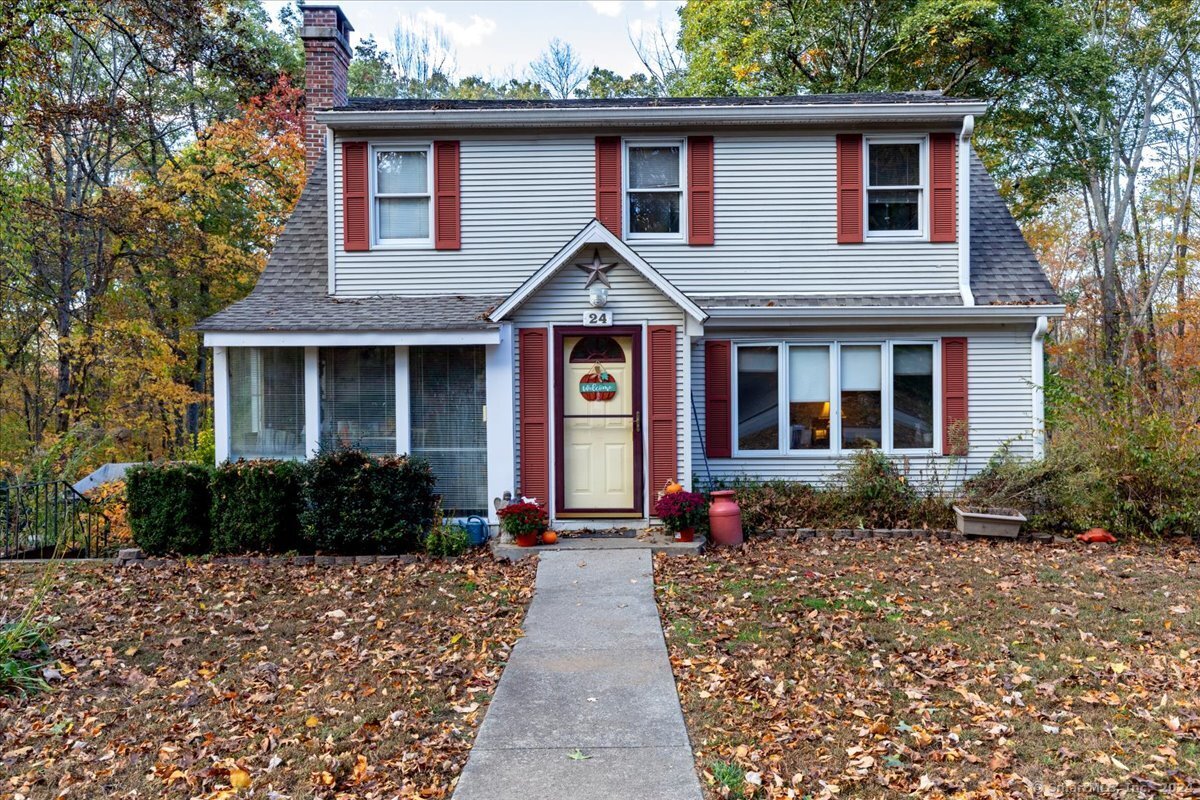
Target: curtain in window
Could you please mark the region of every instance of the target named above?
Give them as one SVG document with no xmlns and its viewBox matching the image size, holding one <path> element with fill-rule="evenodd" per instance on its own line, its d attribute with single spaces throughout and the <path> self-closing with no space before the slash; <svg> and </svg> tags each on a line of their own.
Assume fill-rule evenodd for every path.
<svg viewBox="0 0 1200 800">
<path fill-rule="evenodd" d="M 842 446 L 848 448 L 880 447 L 882 443 L 882 389 L 881 350 L 880 346 L 844 345 L 841 349 Z"/>
<path fill-rule="evenodd" d="M 447 515 L 485 514 L 487 505 L 487 464 L 485 404 L 486 390 L 484 348 L 480 346 L 411 347 L 409 353 L 411 437 L 411 454 L 428 460 L 437 479 L 435 491 L 442 497 L 442 508 Z"/>
<path fill-rule="evenodd" d="M 395 349 L 391 347 L 341 347 L 320 349 L 321 423 L 320 443 L 323 449 L 352 448 L 379 455 L 396 454 L 395 397 Z"/>
<path fill-rule="evenodd" d="M 304 456 L 304 361 L 302 348 L 230 348 L 228 357 L 230 406 L 230 460 L 262 458 L 300 458 Z"/>
<path fill-rule="evenodd" d="M 789 348 L 789 449 L 830 449 L 830 358 L 828 346 L 794 346 Z"/>
<path fill-rule="evenodd" d="M 933 378 L 933 347 L 929 345 L 894 345 L 893 353 L 893 447 L 898 449 L 911 448 L 931 448 L 933 444 L 934 383 Z"/>
</svg>

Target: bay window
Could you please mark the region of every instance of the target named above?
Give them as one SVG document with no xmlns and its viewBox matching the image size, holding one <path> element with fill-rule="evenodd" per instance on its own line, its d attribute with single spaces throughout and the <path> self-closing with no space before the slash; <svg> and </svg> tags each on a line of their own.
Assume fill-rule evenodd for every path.
<svg viewBox="0 0 1200 800">
<path fill-rule="evenodd" d="M 735 455 L 832 455 L 868 447 L 889 451 L 932 452 L 939 445 L 936 420 L 940 410 L 938 377 L 934 368 L 940 357 L 935 341 L 803 342 L 756 342 L 734 345 L 734 383 Z"/>
<path fill-rule="evenodd" d="M 922 228 L 923 163 L 924 140 L 897 141 L 890 139 L 867 139 L 866 143 L 867 170 L 866 175 L 867 233 L 886 236 L 919 236 Z"/>
<path fill-rule="evenodd" d="M 374 197 L 377 239 L 381 243 L 422 243 L 430 240 L 431 212 L 430 174 L 431 162 L 428 146 L 388 147 L 374 148 Z"/>
<path fill-rule="evenodd" d="M 678 237 L 681 233 L 681 221 L 683 212 L 682 163 L 683 148 L 681 142 L 663 143 L 628 143 L 626 150 L 627 165 L 625 193 L 626 199 L 627 229 L 631 237 Z"/>
</svg>

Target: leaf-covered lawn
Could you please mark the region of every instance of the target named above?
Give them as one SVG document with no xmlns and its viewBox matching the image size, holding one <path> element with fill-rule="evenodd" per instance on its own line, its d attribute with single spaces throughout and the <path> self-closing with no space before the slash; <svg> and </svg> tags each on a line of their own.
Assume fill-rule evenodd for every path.
<svg viewBox="0 0 1200 800">
<path fill-rule="evenodd" d="M 982 543 L 840 542 L 757 540 L 747 550 L 691 559 L 659 557 L 657 568 L 658 598 L 681 698 L 709 797 L 962 797 L 1200 796 L 1200 554 L 1193 548 L 1123 546 L 1105 549 Z"/>
<path fill-rule="evenodd" d="M 210 566 L 118 571 L 107 565 L 61 564 L 46 611 L 56 618 L 53 650 L 62 679 L 52 681 L 54 690 L 26 699 L 0 697 L 0 797 L 227 797 L 240 785 L 240 796 L 283 798 L 334 797 L 446 797 L 465 760 L 477 726 L 519 631 L 532 586 L 534 564 L 500 565 L 482 558 L 463 561 L 332 568 Z M 20 608 L 37 581 L 37 568 L 0 566 L 0 609 Z"/>
</svg>

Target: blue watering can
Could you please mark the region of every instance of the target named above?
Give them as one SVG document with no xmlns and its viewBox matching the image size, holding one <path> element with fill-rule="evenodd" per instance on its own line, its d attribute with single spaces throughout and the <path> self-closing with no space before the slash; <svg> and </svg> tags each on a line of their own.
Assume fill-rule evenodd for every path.
<svg viewBox="0 0 1200 800">
<path fill-rule="evenodd" d="M 469 516 L 465 522 L 464 526 L 468 534 L 469 544 L 472 546 L 479 546 L 483 545 L 490 539 L 491 535 L 490 526 L 486 520 L 478 516 Z"/>
</svg>

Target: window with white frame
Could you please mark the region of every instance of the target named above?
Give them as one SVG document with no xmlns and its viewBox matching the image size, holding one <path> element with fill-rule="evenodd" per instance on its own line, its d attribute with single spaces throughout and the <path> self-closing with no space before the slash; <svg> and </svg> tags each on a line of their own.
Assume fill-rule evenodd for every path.
<svg viewBox="0 0 1200 800">
<path fill-rule="evenodd" d="M 673 238 L 681 235 L 684 200 L 682 178 L 683 172 L 682 165 L 683 149 L 681 141 L 668 142 L 631 142 L 626 145 L 625 191 L 627 224 L 626 229 L 631 237 L 654 237 Z"/>
<path fill-rule="evenodd" d="M 229 396 L 229 455 L 231 460 L 265 458 L 285 459 L 303 458 L 305 451 L 304 348 L 271 347 L 261 348 L 233 347 L 228 350 Z"/>
<path fill-rule="evenodd" d="M 872 342 L 783 342 L 738 344 L 735 353 L 736 455 L 829 454 L 870 447 L 893 451 L 931 451 L 936 445 L 936 419 L 939 409 L 935 371 L 936 343 L 925 341 L 881 341 Z"/>
<path fill-rule="evenodd" d="M 919 236 L 923 225 L 922 203 L 924 187 L 923 174 L 924 141 L 920 139 L 902 140 L 867 138 L 866 143 L 867 168 L 866 173 L 867 234 L 882 236 Z"/>
<path fill-rule="evenodd" d="M 382 243 L 422 243 L 430 240 L 432 208 L 430 186 L 431 159 L 428 146 L 382 146 L 374 148 L 374 202 L 376 239 Z"/>
</svg>

